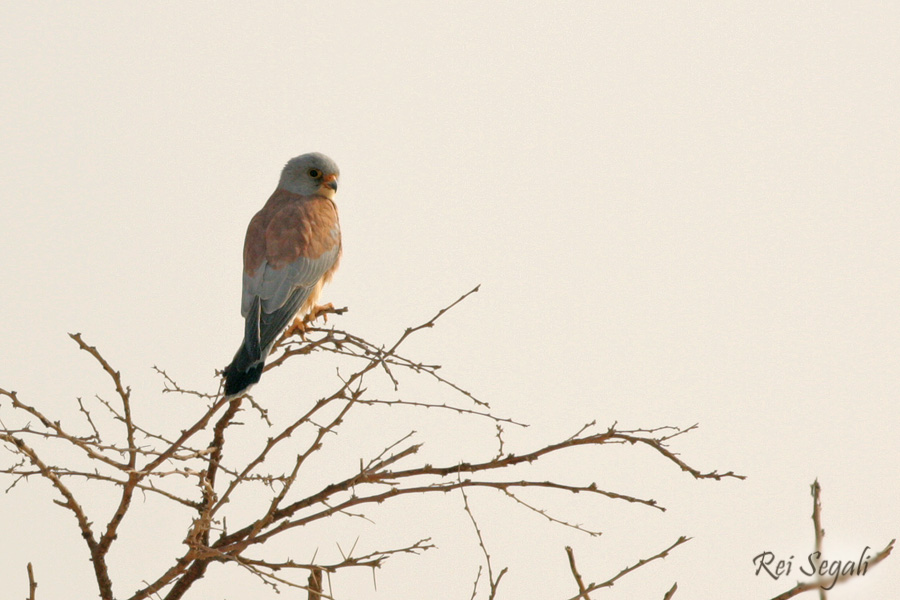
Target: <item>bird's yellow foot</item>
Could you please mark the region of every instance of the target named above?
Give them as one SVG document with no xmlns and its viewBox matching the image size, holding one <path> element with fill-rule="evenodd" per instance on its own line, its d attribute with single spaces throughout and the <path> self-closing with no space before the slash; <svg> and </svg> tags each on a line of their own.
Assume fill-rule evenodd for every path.
<svg viewBox="0 0 900 600">
<path fill-rule="evenodd" d="M 305 336 L 307 329 L 307 322 L 299 317 L 296 317 L 293 322 L 286 330 L 283 337 L 288 338 L 294 335 L 298 335 L 301 339 L 306 340 Z"/>
<path fill-rule="evenodd" d="M 304 318 L 304 324 L 310 324 L 320 317 L 327 323 L 327 315 L 335 311 L 334 307 L 332 303 L 329 303 L 324 305 L 315 305 Z"/>
</svg>

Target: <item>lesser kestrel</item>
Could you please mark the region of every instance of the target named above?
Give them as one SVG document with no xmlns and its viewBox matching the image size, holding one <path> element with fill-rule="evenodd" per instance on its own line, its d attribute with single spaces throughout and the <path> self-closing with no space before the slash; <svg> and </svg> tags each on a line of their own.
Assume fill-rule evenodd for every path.
<svg viewBox="0 0 900 600">
<path fill-rule="evenodd" d="M 284 166 L 277 188 L 260 211 L 252 218 L 246 234 L 243 256 L 243 287 L 241 311 L 245 319 L 244 339 L 232 362 L 224 370 L 226 396 L 236 397 L 259 381 L 268 354 L 286 326 L 297 316 L 301 317 L 314 308 L 324 284 L 330 280 L 338 265 L 341 254 L 341 237 L 337 210 L 334 199 L 338 186 L 339 170 L 333 160 L 320 153 L 308 153 L 292 159 Z"/>
</svg>

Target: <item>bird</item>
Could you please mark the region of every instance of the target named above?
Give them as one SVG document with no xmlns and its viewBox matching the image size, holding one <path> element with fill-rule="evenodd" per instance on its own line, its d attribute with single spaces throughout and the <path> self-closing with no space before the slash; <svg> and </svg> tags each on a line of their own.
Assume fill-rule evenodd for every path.
<svg viewBox="0 0 900 600">
<path fill-rule="evenodd" d="M 241 313 L 245 320 L 243 340 L 231 363 L 223 371 L 225 397 L 234 399 L 244 394 L 260 380 L 267 356 L 287 325 L 295 318 L 301 319 L 315 309 L 319 309 L 316 304 L 323 287 L 332 277 L 338 267 L 342 251 L 342 243 L 337 208 L 334 199 L 338 186 L 340 173 L 337 164 L 324 154 L 312 152 L 290 159 L 283 168 L 277 187 L 261 210 L 254 215 L 248 226 L 244 242 Z"/>
</svg>

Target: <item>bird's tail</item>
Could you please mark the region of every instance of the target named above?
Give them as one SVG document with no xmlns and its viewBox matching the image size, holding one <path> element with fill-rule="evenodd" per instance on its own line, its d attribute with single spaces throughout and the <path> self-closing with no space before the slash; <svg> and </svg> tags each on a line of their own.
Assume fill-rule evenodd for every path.
<svg viewBox="0 0 900 600">
<path fill-rule="evenodd" d="M 258 355 L 253 357 L 245 344 L 242 344 L 231 363 L 224 369 L 223 374 L 225 378 L 224 391 L 226 397 L 235 397 L 246 391 L 260 380 L 265 361 L 260 359 Z"/>
</svg>

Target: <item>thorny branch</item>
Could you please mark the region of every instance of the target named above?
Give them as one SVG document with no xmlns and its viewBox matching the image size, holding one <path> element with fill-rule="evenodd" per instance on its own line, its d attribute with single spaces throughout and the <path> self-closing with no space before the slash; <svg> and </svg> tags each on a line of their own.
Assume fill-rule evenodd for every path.
<svg viewBox="0 0 900 600">
<path fill-rule="evenodd" d="M 47 481 L 61 498 L 55 501 L 73 515 L 89 550 L 101 599 L 182 598 L 214 562 L 234 564 L 277 591 L 281 586 L 307 590 L 310 598 L 333 598 L 325 590 L 324 579 L 347 568 L 377 568 L 396 555 L 416 555 L 435 547 L 429 537 L 405 546 L 340 553 L 340 558 L 299 561 L 272 552 L 270 541 L 298 528 L 334 517 L 369 517 L 366 510 L 402 496 L 433 495 L 459 489 L 485 558 L 490 600 L 495 597 L 506 567 L 496 573 L 466 493 L 475 489 L 494 490 L 552 522 L 596 536 L 600 531 L 553 516 L 546 508 L 523 501 L 515 492 L 532 487 L 564 494 L 578 493 L 665 511 L 656 501 L 602 488 L 595 482 L 573 482 L 530 476 L 528 466 L 573 448 L 624 445 L 647 447 L 653 455 L 698 479 L 743 478 L 731 472 L 704 471 L 689 465 L 668 447 L 673 438 L 697 427 L 624 430 L 613 425 L 599 432 L 591 422 L 570 437 L 542 446 L 520 449 L 504 440 L 502 425 L 526 426 L 516 420 L 493 413 L 488 403 L 439 374 L 440 365 L 414 360 L 400 353 L 406 339 L 434 326 L 443 315 L 478 290 L 477 286 L 418 326 L 406 328 L 392 344 L 377 345 L 340 329 L 305 326 L 300 334 L 283 336 L 265 369 L 275 369 L 300 356 L 325 352 L 336 356 L 346 373 L 332 392 L 306 405 L 294 417 L 270 422 L 267 411 L 247 396 L 233 400 L 180 386 L 165 370 L 154 367 L 163 380 L 163 394 L 177 394 L 192 417 L 172 430 L 148 426 L 136 415 L 130 389 L 104 356 L 77 333 L 70 336 L 100 367 L 111 381 L 115 399 L 76 400 L 86 435 L 77 434 L 72 426 L 45 415 L 36 403 L 24 403 L 16 392 L 0 389 L 0 411 L 9 411 L 19 422 L 13 427 L 0 420 L 0 441 L 15 457 L 11 464 L 0 466 L 0 474 L 11 477 L 10 489 L 22 480 L 35 476 Z M 310 458 L 338 443 L 337 433 L 349 414 L 399 409 L 434 409 L 492 424 L 501 447 L 495 456 L 435 465 L 415 460 L 428 441 L 412 431 L 360 459 L 358 469 L 331 472 L 328 483 L 315 485 Z M 147 574 L 142 587 L 129 595 L 114 592 L 106 560 L 130 511 L 136 490 L 167 506 L 166 520 L 188 519 L 181 555 L 160 572 Z M 423 375 L 454 392 L 463 403 L 371 394 L 368 381 L 383 376 L 396 394 L 399 369 Z M 270 433 L 238 447 L 233 441 L 245 399 L 258 410 Z M 663 556 L 688 539 L 683 537 L 665 550 L 624 569 L 604 583 L 584 584 L 578 574 L 580 598 Z M 92 514 L 91 495 L 81 486 L 104 486 L 92 493 L 114 494 L 114 511 L 105 517 Z M 59 447 L 76 449 L 80 462 L 57 464 L 47 458 Z M 340 314 L 346 309 L 331 309 L 329 314 Z M 233 510 L 236 499 L 244 508 Z M 479 590 L 477 577 L 472 596 Z M 577 572 L 570 553 L 572 573 Z"/>
</svg>

